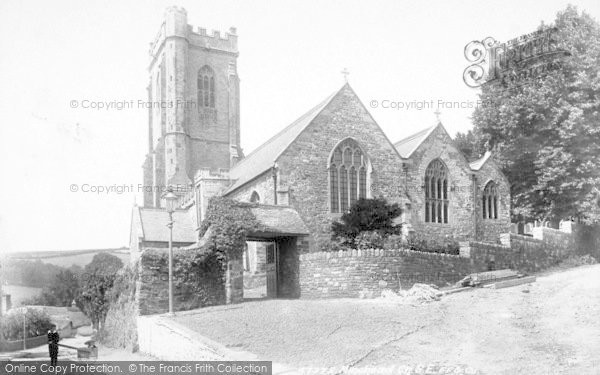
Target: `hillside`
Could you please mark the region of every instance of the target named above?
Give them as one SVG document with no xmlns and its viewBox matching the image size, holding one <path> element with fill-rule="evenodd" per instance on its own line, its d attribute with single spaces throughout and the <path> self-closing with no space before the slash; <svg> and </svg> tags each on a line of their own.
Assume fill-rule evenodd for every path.
<svg viewBox="0 0 600 375">
<path fill-rule="evenodd" d="M 36 261 L 38 260 L 48 264 L 51 264 L 67 268 L 73 266 L 73 265 L 83 267 L 89 263 L 90 263 L 95 254 L 102 253 L 108 253 L 119 257 L 123 263 L 129 263 L 129 249 L 125 247 L 120 248 L 106 249 L 67 250 L 26 252 L 12 253 L 6 253 L 6 259 L 15 261 L 22 260 Z"/>
</svg>

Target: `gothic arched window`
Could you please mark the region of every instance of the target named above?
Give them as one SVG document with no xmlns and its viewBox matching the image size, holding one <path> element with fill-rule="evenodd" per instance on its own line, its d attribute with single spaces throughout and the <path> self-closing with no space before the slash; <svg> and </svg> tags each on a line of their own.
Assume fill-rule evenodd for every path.
<svg viewBox="0 0 600 375">
<path fill-rule="evenodd" d="M 330 199 L 330 208 L 332 213 L 346 212 L 358 199 L 367 197 L 367 175 L 368 161 L 357 142 L 351 139 L 346 139 L 335 148 L 329 161 Z"/>
<path fill-rule="evenodd" d="M 497 187 L 494 181 L 487 182 L 487 184 L 483 192 L 482 201 L 482 215 L 484 219 L 498 219 L 498 200 Z"/>
<path fill-rule="evenodd" d="M 215 78 L 214 71 L 208 66 L 204 66 L 199 70 L 197 80 L 197 102 L 199 108 L 215 108 Z"/>
<path fill-rule="evenodd" d="M 253 203 L 260 203 L 260 198 L 259 194 L 255 191 L 253 191 L 250 198 L 250 202 Z"/>
<path fill-rule="evenodd" d="M 438 223 L 448 223 L 448 209 L 449 205 L 448 192 L 448 174 L 447 169 L 443 162 L 439 159 L 435 159 L 428 166 L 425 173 L 425 222 Z"/>
</svg>

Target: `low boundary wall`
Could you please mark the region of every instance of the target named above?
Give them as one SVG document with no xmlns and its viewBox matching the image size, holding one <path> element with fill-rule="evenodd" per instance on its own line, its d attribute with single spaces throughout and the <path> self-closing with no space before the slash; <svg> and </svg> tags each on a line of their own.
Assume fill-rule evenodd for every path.
<svg viewBox="0 0 600 375">
<path fill-rule="evenodd" d="M 0 340 L 0 351 L 5 352 L 11 352 L 18 351 L 23 349 L 23 340 L 17 340 L 13 341 L 5 340 Z M 47 335 L 43 335 L 41 336 L 33 337 L 25 339 L 26 349 L 34 348 L 40 346 L 47 345 L 48 341 Z"/>
<path fill-rule="evenodd" d="M 441 254 L 399 249 L 400 250 L 386 250 L 370 249 L 333 252 L 325 252 L 304 254 L 300 256 L 300 278 L 301 298 L 338 298 L 342 297 L 357 298 L 367 298 L 379 296 L 382 290 L 389 289 L 397 291 L 402 288 L 409 288 L 415 283 L 437 284 L 441 286 L 458 281 L 473 269 L 470 260 L 456 255 Z"/>
<path fill-rule="evenodd" d="M 300 255 L 300 278 L 301 298 L 338 298 L 342 297 L 359 298 L 378 297 L 383 290 L 389 289 L 396 291 L 409 288 L 416 283 L 434 284 L 440 286 L 452 285 L 470 273 L 509 268 L 525 273 L 537 272 L 555 265 L 567 257 L 576 253 L 576 247 L 572 235 L 555 229 L 543 227 L 534 229 L 534 237 L 509 233 L 500 235 L 500 244 L 470 241 L 460 243 L 460 254 L 456 255 L 422 252 L 404 249 L 394 250 L 385 250 L 375 249 L 312 253 Z"/>
</svg>

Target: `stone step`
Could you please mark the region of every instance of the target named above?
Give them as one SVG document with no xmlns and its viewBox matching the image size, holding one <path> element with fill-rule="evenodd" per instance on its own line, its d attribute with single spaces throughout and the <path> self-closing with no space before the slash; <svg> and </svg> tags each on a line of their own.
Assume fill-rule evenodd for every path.
<svg viewBox="0 0 600 375">
<path fill-rule="evenodd" d="M 518 272 L 510 269 L 502 269 L 504 270 L 499 270 L 483 272 L 470 274 L 469 276 L 472 280 L 477 281 L 481 283 L 492 281 L 500 279 L 513 278 L 518 276 L 519 274 Z"/>
<path fill-rule="evenodd" d="M 503 280 L 506 280 L 518 278 L 520 275 L 518 272 L 510 269 L 504 269 L 502 270 L 488 271 L 484 272 L 474 273 L 467 276 L 455 284 L 456 287 L 475 286 L 479 286 Z"/>
<path fill-rule="evenodd" d="M 498 289 L 515 286 L 529 283 L 537 281 L 536 280 L 536 276 L 525 276 L 527 277 L 523 277 L 512 279 L 501 281 L 491 284 L 485 286 L 493 289 Z"/>
</svg>

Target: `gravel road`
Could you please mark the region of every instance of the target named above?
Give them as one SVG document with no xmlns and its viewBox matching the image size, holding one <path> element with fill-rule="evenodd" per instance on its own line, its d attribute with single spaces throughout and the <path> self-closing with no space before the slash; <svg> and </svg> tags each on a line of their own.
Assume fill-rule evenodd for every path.
<svg viewBox="0 0 600 375">
<path fill-rule="evenodd" d="M 497 290 L 482 288 L 446 296 L 440 301 L 415 306 L 382 300 L 339 299 L 335 300 L 271 300 L 202 309 L 174 318 L 201 334 L 228 346 L 257 354 L 260 358 L 286 364 L 295 368 L 316 367 L 323 369 L 344 366 L 357 370 L 361 368 L 384 368 L 395 365 L 424 366 L 430 365 L 467 367 L 488 374 L 600 374 L 600 264 L 547 273 L 539 277 L 535 283 Z"/>
</svg>

